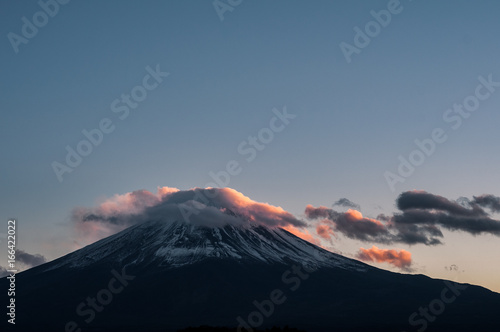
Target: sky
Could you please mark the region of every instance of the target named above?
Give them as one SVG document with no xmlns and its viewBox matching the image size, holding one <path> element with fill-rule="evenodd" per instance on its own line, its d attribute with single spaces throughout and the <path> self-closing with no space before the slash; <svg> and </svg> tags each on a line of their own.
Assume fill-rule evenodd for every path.
<svg viewBox="0 0 500 332">
<path fill-rule="evenodd" d="M 0 133 L 3 177 L 0 192 L 0 218 L 5 232 L 8 218 L 17 218 L 17 246 L 34 257 L 26 262 L 49 261 L 78 248 L 73 217 L 74 208 L 98 206 L 111 197 L 143 189 L 156 194 L 158 187 L 187 189 L 211 186 L 213 175 L 230 169 L 235 174 L 214 185 L 232 188 L 253 200 L 278 206 L 313 226 L 320 221 L 306 215 L 306 206 L 323 207 L 347 214 L 347 206 L 334 205 L 339 199 L 348 198 L 362 216 L 376 220 L 381 213 L 388 216 L 403 212 L 397 207 L 399 195 L 417 189 L 449 200 L 484 195 L 500 196 L 497 147 L 500 98 L 499 43 L 498 2 L 402 0 L 398 1 L 151 1 L 144 3 L 129 1 L 3 1 L 0 13 L 1 99 Z M 382 243 L 350 238 L 336 228 L 333 239 L 320 239 L 323 246 L 350 257 L 365 258 L 370 255 L 359 248 L 411 252 L 412 272 L 481 285 L 500 292 L 500 266 L 495 254 L 500 250 L 499 236 L 490 232 L 475 235 L 463 230 L 443 228 L 442 245 Z M 386 262 L 369 262 L 376 266 L 400 272 L 402 268 Z"/>
</svg>

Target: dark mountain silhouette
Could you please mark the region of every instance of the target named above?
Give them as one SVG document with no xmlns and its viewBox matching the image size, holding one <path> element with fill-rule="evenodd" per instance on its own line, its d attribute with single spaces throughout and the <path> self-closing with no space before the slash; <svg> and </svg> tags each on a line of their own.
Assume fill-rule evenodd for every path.
<svg viewBox="0 0 500 332">
<path fill-rule="evenodd" d="M 451 331 L 499 331 L 500 295 L 481 287 L 433 279 L 422 275 L 410 275 L 387 272 L 324 250 L 281 229 L 262 226 L 225 226 L 210 228 L 180 222 L 168 223 L 153 221 L 137 225 L 53 261 L 16 275 L 16 325 L 7 324 L 4 316 L 1 331 L 178 331 L 224 331 L 225 327 L 240 331 L 262 330 L 288 326 L 286 332 L 294 328 L 306 331 Z M 8 280 L 4 277 L 0 282 L 0 289 L 8 289 Z"/>
</svg>

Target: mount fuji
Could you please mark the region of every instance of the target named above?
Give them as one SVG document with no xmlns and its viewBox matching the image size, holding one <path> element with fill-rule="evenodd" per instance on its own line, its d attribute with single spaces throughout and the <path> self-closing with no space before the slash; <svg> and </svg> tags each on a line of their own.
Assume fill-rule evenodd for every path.
<svg viewBox="0 0 500 332">
<path fill-rule="evenodd" d="M 141 222 L 53 261 L 16 275 L 16 325 L 7 324 L 4 318 L 1 331 L 123 331 L 174 331 L 192 326 L 223 326 L 236 328 L 240 331 L 252 331 L 274 326 L 288 326 L 310 331 L 499 331 L 500 295 L 481 287 L 434 279 L 421 275 L 402 274 L 385 271 L 325 250 L 292 234 L 279 226 L 267 226 L 231 209 L 235 206 L 228 204 L 217 206 L 224 214 L 240 222 L 206 226 L 200 223 L 188 223 L 181 220 L 152 219 Z M 4 277 L 0 282 L 0 289 L 8 289 L 9 281 Z"/>
</svg>

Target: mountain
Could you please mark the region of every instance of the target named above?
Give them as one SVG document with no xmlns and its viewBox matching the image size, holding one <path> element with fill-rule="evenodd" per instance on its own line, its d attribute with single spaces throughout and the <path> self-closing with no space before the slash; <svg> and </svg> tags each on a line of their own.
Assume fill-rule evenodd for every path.
<svg viewBox="0 0 500 332">
<path fill-rule="evenodd" d="M 239 331 L 286 325 L 308 331 L 461 331 L 499 331 L 500 295 L 481 287 L 434 279 L 421 275 L 410 275 L 388 272 L 322 249 L 282 229 L 249 223 L 216 227 L 197 226 L 181 222 L 148 221 L 134 226 L 53 261 L 16 275 L 16 325 L 7 324 L 3 318 L 1 331 L 171 331 L 199 325 L 239 327 Z M 0 289 L 7 289 L 9 281 L 4 277 L 0 282 Z"/>
<path fill-rule="evenodd" d="M 167 223 L 158 221 L 143 223 L 97 242 L 51 263 L 44 265 L 43 272 L 61 268 L 85 269 L 104 262 L 111 264 L 118 263 L 123 266 L 140 266 L 144 264 L 154 264 L 159 267 L 171 269 L 199 263 L 205 260 L 218 260 L 251 264 L 308 264 L 312 266 L 337 267 L 366 270 L 366 265 L 323 250 L 312 244 L 299 238 L 280 228 L 270 228 L 260 225 L 233 226 L 229 225 L 213 228 L 196 226 L 182 222 Z"/>
</svg>

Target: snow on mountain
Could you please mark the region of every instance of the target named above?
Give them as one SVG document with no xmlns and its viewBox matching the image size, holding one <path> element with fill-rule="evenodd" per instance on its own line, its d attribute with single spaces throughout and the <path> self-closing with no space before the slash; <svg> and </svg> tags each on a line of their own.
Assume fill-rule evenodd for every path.
<svg viewBox="0 0 500 332">
<path fill-rule="evenodd" d="M 206 227 L 180 222 L 151 221 L 137 225 L 71 253 L 55 261 L 47 267 L 46 271 L 64 266 L 74 268 L 82 268 L 97 263 L 112 261 L 127 265 L 153 262 L 166 268 L 173 268 L 195 263 L 206 259 L 235 260 L 242 262 L 280 263 L 284 264 L 297 263 L 313 267 L 337 267 L 362 271 L 368 270 L 369 266 L 327 251 L 293 235 L 284 229 L 248 224 L 244 226 L 227 225 L 219 227 Z"/>
<path fill-rule="evenodd" d="M 335 267 L 365 271 L 371 268 L 365 264 L 327 251 L 292 234 L 281 227 L 306 227 L 306 223 L 279 207 L 257 202 L 230 188 L 220 188 L 194 189 L 185 191 L 169 188 L 160 188 L 156 195 L 146 191 L 139 191 L 113 197 L 95 208 L 83 208 L 75 210 L 74 220 L 79 229 L 87 230 L 90 235 L 99 230 L 114 226 L 127 227 L 122 231 L 102 239 L 52 262 L 43 267 L 45 272 L 59 267 L 82 268 L 97 264 L 119 264 L 123 266 L 150 264 L 164 268 L 175 268 L 203 261 L 208 259 L 237 261 L 243 263 L 287 264 L 292 263 L 306 265 L 312 267 Z"/>
</svg>

